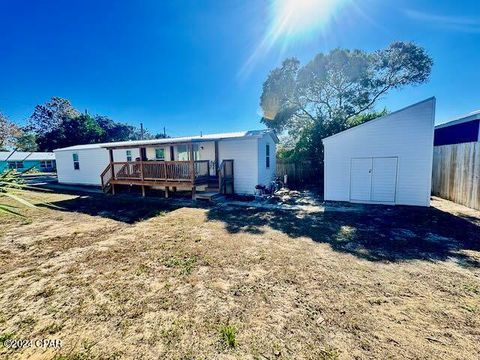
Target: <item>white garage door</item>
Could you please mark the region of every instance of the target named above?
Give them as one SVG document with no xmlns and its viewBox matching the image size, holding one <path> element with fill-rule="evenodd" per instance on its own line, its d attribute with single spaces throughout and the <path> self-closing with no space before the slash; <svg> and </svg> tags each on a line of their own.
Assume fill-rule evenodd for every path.
<svg viewBox="0 0 480 360">
<path fill-rule="evenodd" d="M 375 157 L 373 158 L 353 158 L 351 161 L 351 172 L 350 201 L 369 201 L 381 203 L 395 203 L 396 190 L 397 168 L 398 157 Z"/>
</svg>

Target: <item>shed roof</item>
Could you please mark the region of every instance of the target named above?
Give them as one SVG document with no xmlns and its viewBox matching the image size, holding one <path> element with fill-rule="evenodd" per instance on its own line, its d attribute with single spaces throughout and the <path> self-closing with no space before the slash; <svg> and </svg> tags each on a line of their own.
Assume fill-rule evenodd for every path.
<svg viewBox="0 0 480 360">
<path fill-rule="evenodd" d="M 395 111 L 383 116 L 374 119 L 355 126 L 354 126 L 343 131 L 322 139 L 322 142 L 329 140 L 338 136 L 341 136 L 346 133 L 357 130 L 359 128 L 366 126 L 370 126 L 377 122 L 385 119 L 395 114 L 403 111 L 410 108 L 414 107 L 423 103 L 431 101 L 435 102 L 436 101 L 435 97 L 431 97 L 429 98 L 424 100 L 416 103 Z"/>
<path fill-rule="evenodd" d="M 194 136 L 178 137 L 161 139 L 141 140 L 136 140 L 117 142 L 78 145 L 53 150 L 55 151 L 78 150 L 105 148 L 132 147 L 154 145 L 170 144 L 179 143 L 196 142 L 215 141 L 213 140 L 248 138 L 256 138 L 261 137 L 267 134 L 271 135 L 275 142 L 278 142 L 278 138 L 274 132 L 270 130 L 252 130 L 248 131 L 234 132 L 227 133 L 209 134 Z"/>
<path fill-rule="evenodd" d="M 36 152 L 6 151 L 2 151 L 0 154 L 0 161 L 4 161 L 8 159 L 8 161 L 16 161 L 31 160 L 35 161 L 46 160 L 55 160 L 55 156 L 53 152 Z"/>
</svg>

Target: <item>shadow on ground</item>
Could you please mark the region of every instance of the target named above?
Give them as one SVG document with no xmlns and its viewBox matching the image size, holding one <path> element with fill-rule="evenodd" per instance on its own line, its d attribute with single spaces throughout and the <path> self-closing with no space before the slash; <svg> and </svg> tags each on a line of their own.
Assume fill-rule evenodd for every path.
<svg viewBox="0 0 480 360">
<path fill-rule="evenodd" d="M 372 261 L 405 261 L 418 259 L 434 261 L 451 259 L 466 267 L 480 267 L 480 253 L 470 254 L 461 250 L 469 250 L 480 252 L 480 226 L 469 220 L 434 208 L 399 206 L 394 207 L 377 205 L 361 206 L 349 204 L 334 204 L 326 206 L 325 212 L 307 213 L 290 210 L 286 211 L 220 206 L 208 209 L 207 219 L 225 222 L 225 229 L 230 233 L 244 232 L 261 235 L 265 230 L 264 226 L 280 231 L 291 238 L 307 237 L 318 243 L 327 243 L 336 251 L 347 253 Z M 79 212 L 94 216 L 100 216 L 131 224 L 184 206 L 193 207 L 209 207 L 199 201 L 196 205 L 190 201 L 178 199 L 174 202 L 156 197 L 142 198 L 135 194 L 111 196 L 88 194 L 65 200 L 38 205 L 60 211 Z"/>
<path fill-rule="evenodd" d="M 87 195 L 81 195 L 75 198 L 37 205 L 40 207 L 44 207 L 59 211 L 76 212 L 82 213 L 94 216 L 99 216 L 130 224 L 147 219 L 160 214 L 178 209 L 181 205 L 156 198 L 146 199 L 136 196 L 122 195 L 112 196 L 91 194 Z"/>
<path fill-rule="evenodd" d="M 480 267 L 479 259 L 467 255 L 460 250 L 480 251 L 480 227 L 464 219 L 434 208 L 422 208 L 402 206 L 393 207 L 376 205 L 370 205 L 358 211 L 339 211 L 337 206 L 327 206 L 325 212 L 311 213 L 307 214 L 293 211 L 261 211 L 254 209 L 239 210 L 232 208 L 214 208 L 208 211 L 208 219 L 225 222 L 227 231 L 231 233 L 245 232 L 262 235 L 265 226 L 282 232 L 292 238 L 307 237 L 318 243 L 328 243 L 334 250 L 351 254 L 372 261 L 390 261 L 394 262 L 418 259 L 435 261 L 451 259 L 466 267 Z"/>
</svg>

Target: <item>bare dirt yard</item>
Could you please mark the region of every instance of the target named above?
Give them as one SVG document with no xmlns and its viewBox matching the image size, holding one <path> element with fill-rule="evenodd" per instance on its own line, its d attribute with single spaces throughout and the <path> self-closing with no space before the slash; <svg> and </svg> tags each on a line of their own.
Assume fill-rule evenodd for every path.
<svg viewBox="0 0 480 360">
<path fill-rule="evenodd" d="M 475 359 L 480 357 L 480 215 L 440 199 L 434 199 L 432 208 L 370 206 L 366 207 L 350 205 L 340 212 L 334 204 L 318 212 L 287 211 L 252 209 L 224 206 L 210 207 L 174 205 L 165 201 L 122 196 L 78 195 L 26 192 L 25 196 L 37 205 L 37 209 L 11 208 L 25 216 L 0 215 L 0 343 L 0 358 L 27 359 L 367 359 L 375 358 L 438 359 Z M 18 339 L 61 339 L 62 348 L 28 347 L 14 350 L 9 344 Z"/>
</svg>

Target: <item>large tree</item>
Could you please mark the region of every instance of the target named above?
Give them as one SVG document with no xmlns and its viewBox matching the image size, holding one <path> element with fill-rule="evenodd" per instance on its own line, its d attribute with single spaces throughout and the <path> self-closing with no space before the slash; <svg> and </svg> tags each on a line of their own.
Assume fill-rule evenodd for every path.
<svg viewBox="0 0 480 360">
<path fill-rule="evenodd" d="M 14 146 L 18 151 L 22 151 L 33 152 L 38 150 L 37 137 L 34 133 L 24 130 L 26 129 L 21 129 L 23 130 L 14 138 Z"/>
<path fill-rule="evenodd" d="M 28 130 L 32 131 L 39 136 L 44 135 L 59 128 L 64 120 L 75 118 L 81 114 L 71 105 L 70 101 L 59 97 L 53 97 L 51 100 L 44 104 L 36 105 L 34 110 L 28 121 Z"/>
<path fill-rule="evenodd" d="M 37 141 L 39 148 L 45 151 L 51 151 L 57 148 L 66 147 L 81 144 L 99 143 L 103 142 L 105 132 L 92 116 L 87 114 L 83 114 L 75 117 L 64 119 L 59 127 L 43 135 L 39 135 Z"/>
<path fill-rule="evenodd" d="M 0 112 L 0 150 L 6 150 L 15 146 L 15 137 L 19 135 L 21 132 L 20 128 L 12 122 L 4 115 Z"/>
<path fill-rule="evenodd" d="M 128 124 L 116 122 L 109 118 L 105 116 L 95 116 L 95 120 L 104 131 L 103 141 L 106 142 L 122 141 L 129 140 L 137 140 L 139 137 L 138 129 L 134 126 Z"/>
<path fill-rule="evenodd" d="M 411 85 L 421 84 L 429 78 L 433 62 L 424 49 L 410 42 L 395 42 L 386 48 L 370 53 L 359 50 L 335 49 L 326 54 L 320 53 L 304 66 L 295 58 L 286 59 L 279 68 L 272 70 L 264 83 L 260 103 L 263 113 L 262 121 L 270 128 L 286 133 L 292 146 L 291 155 L 297 158 L 310 158 L 322 163 L 323 159 L 323 151 L 321 139 L 373 118 L 378 115 L 374 110 L 377 100 L 392 90 Z"/>
<path fill-rule="evenodd" d="M 84 115 L 74 108 L 68 100 L 57 97 L 54 97 L 45 104 L 37 105 L 33 113 L 29 119 L 27 129 L 29 134 L 36 138 L 39 150 L 44 151 L 50 151 L 56 148 L 64 147 L 74 145 L 116 141 L 137 140 L 142 136 L 140 129 L 137 127 L 123 123 L 116 122 L 104 116 L 98 115 L 92 116 L 86 113 Z M 143 138 L 153 138 L 153 135 L 149 134 L 148 131 L 144 131 Z M 21 140 L 30 140 L 26 138 Z"/>
</svg>

